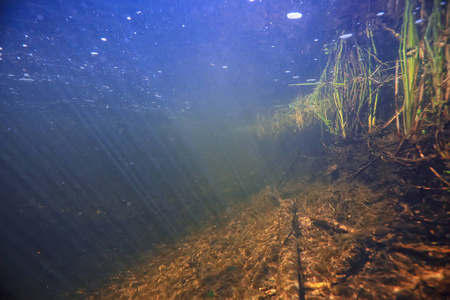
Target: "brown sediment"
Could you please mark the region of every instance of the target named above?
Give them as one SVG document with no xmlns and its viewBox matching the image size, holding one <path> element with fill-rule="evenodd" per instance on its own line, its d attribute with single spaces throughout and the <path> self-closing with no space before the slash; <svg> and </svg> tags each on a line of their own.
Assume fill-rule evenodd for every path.
<svg viewBox="0 0 450 300">
<path fill-rule="evenodd" d="M 448 209 L 448 203 L 440 202 L 441 210 L 435 210 L 436 202 L 409 202 L 386 190 L 379 189 L 375 191 L 361 183 L 350 184 L 344 180 L 330 185 L 321 181 L 289 183 L 280 191 L 268 187 L 247 202 L 229 208 L 224 217 L 227 221 L 219 226 L 212 225 L 188 236 L 173 245 L 160 245 L 159 254 L 150 254 L 138 265 L 117 275 L 106 288 L 87 296 L 91 299 L 446 299 L 450 294 L 450 259 Z"/>
</svg>

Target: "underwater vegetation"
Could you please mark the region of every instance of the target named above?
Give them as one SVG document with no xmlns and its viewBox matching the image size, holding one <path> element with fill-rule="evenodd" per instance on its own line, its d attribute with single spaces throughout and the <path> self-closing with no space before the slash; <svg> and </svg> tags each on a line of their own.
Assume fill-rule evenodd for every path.
<svg viewBox="0 0 450 300">
<path fill-rule="evenodd" d="M 324 49 L 328 55 L 328 62 L 312 94 L 296 100 L 295 104 L 291 106 L 296 116 L 297 125 L 305 126 L 307 118 L 305 115 L 310 115 L 314 119 L 322 121 L 328 131 L 345 139 L 354 135 L 361 130 L 372 131 L 376 122 L 376 112 L 380 87 L 392 78 L 388 77 L 381 78 L 388 66 L 376 60 L 376 50 L 374 42 L 368 49 L 363 49 L 357 44 L 353 47 L 348 45 L 352 40 L 341 38 L 339 42 Z M 368 26 L 365 33 L 372 40 L 374 35 Z M 364 126 L 362 120 L 365 114 L 366 121 Z"/>
<path fill-rule="evenodd" d="M 318 81 L 312 80 L 292 86 L 313 88 L 287 105 L 279 106 L 267 116 L 257 116 L 257 129 L 259 137 L 293 134 L 306 136 L 305 144 L 311 143 L 310 137 L 321 139 L 324 148 L 311 147 L 311 157 L 300 151 L 291 165 L 273 186 L 268 186 L 245 201 L 235 203 L 205 227 L 172 244 L 156 246 L 156 254 L 149 254 L 145 262 L 114 276 L 106 288 L 93 292 L 80 290 L 80 294 L 95 299 L 394 299 L 448 299 L 450 283 L 449 211 L 450 171 L 449 90 L 448 83 L 450 52 L 447 29 L 450 24 L 448 8 L 437 1 L 406 1 L 399 11 L 386 17 L 399 18 L 395 21 L 363 22 L 354 33 L 336 32 L 336 40 L 323 48 L 328 60 Z M 394 41 L 393 58 L 384 60 L 385 51 L 380 40 L 387 35 Z"/>
<path fill-rule="evenodd" d="M 450 46 L 448 42 L 450 35 L 450 17 L 448 5 L 443 5 L 441 1 L 405 0 L 402 13 L 397 13 L 397 28 L 390 28 L 382 21 L 368 21 L 360 26 L 359 33 L 345 38 L 341 38 L 325 46 L 323 50 L 328 59 L 319 81 L 294 84 L 290 85 L 299 87 L 306 86 L 314 87 L 310 94 L 300 96 L 288 106 L 279 109 L 258 121 L 258 134 L 262 136 L 283 134 L 291 127 L 301 132 L 312 126 L 321 126 L 323 135 L 346 142 L 360 140 L 384 160 L 396 162 L 406 166 L 426 165 L 433 178 L 438 179 L 440 190 L 450 190 L 450 137 L 449 80 Z M 383 61 L 377 48 L 386 35 L 390 36 L 394 44 L 398 44 L 398 56 L 395 60 Z M 396 148 L 392 151 L 387 151 L 373 142 L 377 139 L 392 140 L 394 133 L 396 129 Z M 343 36 L 343 32 L 338 32 L 336 36 Z"/>
<path fill-rule="evenodd" d="M 317 122 L 329 132 L 344 139 L 350 138 L 362 130 L 366 132 L 372 132 L 376 125 L 376 116 L 380 87 L 393 80 L 393 76 L 388 76 L 387 71 L 392 68 L 386 63 L 381 62 L 376 56 L 377 52 L 373 38 L 373 33 L 368 25 L 365 33 L 370 42 L 370 46 L 365 49 L 359 46 L 355 41 L 348 39 L 341 39 L 334 44 L 326 45 L 324 51 L 328 56 L 328 61 L 318 82 L 293 84 L 290 86 L 316 86 L 311 94 L 298 98 L 283 111 L 278 111 L 267 121 L 270 125 L 263 129 L 262 132 L 276 133 L 281 131 L 277 127 L 297 126 L 301 130 Z"/>
</svg>

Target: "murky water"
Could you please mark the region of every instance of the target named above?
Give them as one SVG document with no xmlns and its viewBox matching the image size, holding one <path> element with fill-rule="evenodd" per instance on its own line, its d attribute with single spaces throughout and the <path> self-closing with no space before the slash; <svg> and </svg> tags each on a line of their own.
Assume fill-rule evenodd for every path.
<svg viewBox="0 0 450 300">
<path fill-rule="evenodd" d="M 399 88 L 399 41 L 405 4 L 397 1 L 179 1 L 55 1 L 2 1 L 0 10 L 0 299 L 194 299 L 199 298 L 241 299 L 295 297 L 303 299 L 356 298 L 361 299 L 446 297 L 448 278 L 448 203 L 444 193 L 448 179 L 448 137 L 447 106 L 428 98 L 439 94 L 430 87 L 443 88 L 439 95 L 448 96 L 445 84 L 435 84 L 437 71 L 446 79 L 445 58 L 430 60 L 430 48 L 416 57 L 426 57 L 419 68 L 421 100 L 417 107 L 417 132 L 408 136 L 400 130 L 404 97 Z M 446 45 L 447 3 L 419 1 L 410 16 L 421 42 L 427 33 L 436 32 L 432 45 Z M 348 62 L 343 72 L 329 60 L 339 48 Z M 310 95 L 322 89 L 334 92 L 314 100 Z M 350 91 L 370 91 L 368 99 L 351 95 Z M 368 83 L 351 89 L 348 82 Z M 408 48 L 407 57 L 415 57 L 416 50 Z M 428 24 L 437 24 L 439 30 L 427 29 Z M 344 107 L 336 99 L 353 104 Z M 428 113 L 431 106 L 437 114 Z"/>
</svg>

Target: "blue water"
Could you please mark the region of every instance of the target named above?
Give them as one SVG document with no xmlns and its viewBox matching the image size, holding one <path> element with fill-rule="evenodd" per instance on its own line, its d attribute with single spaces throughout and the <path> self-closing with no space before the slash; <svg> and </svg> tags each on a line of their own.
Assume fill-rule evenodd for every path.
<svg viewBox="0 0 450 300">
<path fill-rule="evenodd" d="M 3 298 L 36 299 L 71 298 L 79 287 L 95 290 L 116 269 L 131 263 L 136 255 L 158 243 L 173 240 L 217 216 L 233 203 L 243 201 L 266 185 L 275 184 L 298 152 L 300 141 L 294 138 L 282 139 L 268 143 L 259 139 L 252 129 L 258 115 L 277 105 L 284 105 L 297 96 L 298 90 L 286 85 L 319 77 L 325 59 L 320 52 L 324 44 L 337 31 L 324 27 L 324 17 L 334 2 L 325 1 L 179 1 L 3 1 L 0 5 L 0 162 L 0 266 L 1 290 Z M 301 10 L 303 17 L 296 20 L 287 19 L 286 13 Z M 341 10 L 352 6 L 350 0 Z"/>
</svg>

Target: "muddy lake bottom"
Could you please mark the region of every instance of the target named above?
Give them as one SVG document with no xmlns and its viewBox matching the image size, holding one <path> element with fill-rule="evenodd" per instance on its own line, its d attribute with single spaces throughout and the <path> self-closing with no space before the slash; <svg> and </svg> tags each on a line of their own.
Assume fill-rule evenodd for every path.
<svg viewBox="0 0 450 300">
<path fill-rule="evenodd" d="M 450 251 L 448 235 L 449 229 L 447 211 L 439 199 L 425 201 L 409 201 L 401 200 L 387 189 L 376 189 L 359 183 L 339 183 L 330 185 L 322 182 L 294 182 L 286 185 L 279 191 L 269 186 L 247 201 L 228 208 L 220 221 L 194 232 L 175 243 L 158 245 L 156 250 L 142 256 L 137 264 L 114 275 L 103 289 L 92 292 L 78 290 L 78 296 L 89 299 L 296 299 L 447 299 L 450 295 Z"/>
</svg>

